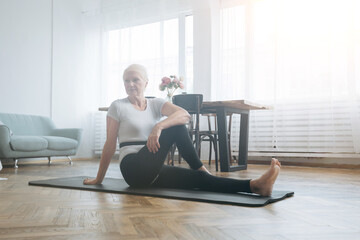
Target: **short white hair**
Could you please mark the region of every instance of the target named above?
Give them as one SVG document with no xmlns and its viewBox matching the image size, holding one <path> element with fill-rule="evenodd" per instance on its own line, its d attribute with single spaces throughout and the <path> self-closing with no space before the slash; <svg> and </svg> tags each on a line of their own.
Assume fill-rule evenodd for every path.
<svg viewBox="0 0 360 240">
<path fill-rule="evenodd" d="M 139 64 L 132 64 L 128 66 L 124 71 L 123 76 L 123 80 L 124 78 L 126 73 L 129 72 L 135 72 L 139 73 L 142 78 L 145 82 L 148 82 L 148 77 L 147 72 L 145 67 Z"/>
</svg>

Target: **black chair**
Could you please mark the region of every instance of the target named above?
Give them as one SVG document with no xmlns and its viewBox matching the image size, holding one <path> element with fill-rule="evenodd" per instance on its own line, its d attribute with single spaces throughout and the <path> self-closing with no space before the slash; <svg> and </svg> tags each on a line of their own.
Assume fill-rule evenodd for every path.
<svg viewBox="0 0 360 240">
<path fill-rule="evenodd" d="M 202 107 L 203 95 L 201 94 L 180 94 L 182 95 L 177 95 L 173 96 L 173 104 L 179 106 L 188 111 L 188 112 L 191 116 L 191 119 L 189 123 L 189 131 L 190 135 L 194 142 L 196 150 L 199 156 L 199 152 L 200 146 L 199 148 L 200 138 L 199 133 L 200 115 L 201 105 Z"/>
<path fill-rule="evenodd" d="M 217 144 L 212 143 L 214 142 L 218 143 L 218 137 L 217 122 L 217 118 L 216 113 L 206 113 L 208 114 L 203 114 L 201 115 L 207 117 L 208 123 L 208 131 L 200 131 L 200 143 L 203 141 L 208 141 L 209 143 L 209 165 L 211 165 L 212 147 L 212 146 L 217 146 Z M 228 138 L 229 144 L 231 140 L 232 117 L 232 113 L 231 113 L 226 116 L 230 117 L 228 119 Z M 217 172 L 218 170 L 218 163 L 217 158 L 215 158 L 216 170 Z M 215 147 L 214 147 L 214 151 L 216 155 L 217 153 L 218 147 L 216 150 Z M 229 146 L 229 151 L 231 154 L 231 145 L 230 143 Z M 212 127 L 212 122 L 214 122 L 214 127 Z M 201 143 L 200 146 L 201 148 Z"/>
<path fill-rule="evenodd" d="M 203 141 L 210 141 L 210 148 L 209 159 L 211 159 L 211 144 L 214 148 L 216 167 L 216 171 L 218 171 L 218 157 L 217 136 L 217 132 L 215 135 L 213 131 L 200 131 L 200 116 L 203 99 L 203 94 L 182 94 L 180 95 L 175 95 L 173 98 L 173 102 L 174 104 L 183 108 L 188 111 L 191 116 L 190 123 L 189 121 L 188 127 L 190 136 L 193 141 L 194 145 L 199 157 L 200 157 L 201 143 Z M 175 160 L 173 159 L 175 150 L 175 145 L 171 150 L 171 154 L 172 164 Z M 181 162 L 181 158 L 179 155 L 179 162 Z"/>
<path fill-rule="evenodd" d="M 201 152 L 201 143 L 205 141 L 205 142 L 209 142 L 209 160 L 208 164 L 211 165 L 212 153 L 212 146 L 214 146 L 215 157 L 215 161 L 216 171 L 218 171 L 218 162 L 217 155 L 218 149 L 217 145 L 218 141 L 218 133 L 216 123 L 216 114 L 203 114 L 201 115 L 207 117 L 208 125 L 208 130 L 203 130 L 199 132 L 200 138 L 200 154 Z M 214 130 L 212 129 L 211 120 L 213 117 L 215 126 Z"/>
</svg>

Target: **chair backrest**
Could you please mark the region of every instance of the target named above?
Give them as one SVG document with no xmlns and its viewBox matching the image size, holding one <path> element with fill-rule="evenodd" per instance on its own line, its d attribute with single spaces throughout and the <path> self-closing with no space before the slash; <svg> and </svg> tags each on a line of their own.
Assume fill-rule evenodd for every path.
<svg viewBox="0 0 360 240">
<path fill-rule="evenodd" d="M 196 149 L 199 155 L 200 148 L 199 145 L 199 133 L 200 123 L 199 125 L 200 117 L 200 113 L 202 105 L 203 99 L 203 95 L 201 94 L 180 94 L 182 95 L 177 95 L 173 96 L 173 104 L 174 104 L 183 108 L 189 112 L 189 114 L 194 115 L 195 117 L 195 121 L 194 123 L 193 116 L 192 117 L 190 121 L 190 127 L 189 131 L 192 138 L 192 135 L 196 136 L 195 137 L 195 143 Z"/>
<path fill-rule="evenodd" d="M 199 114 L 202 106 L 203 99 L 203 95 L 201 94 L 180 94 L 182 95 L 177 95 L 173 96 L 173 104 L 174 104 L 183 108 L 189 112 L 191 114 Z"/>
</svg>

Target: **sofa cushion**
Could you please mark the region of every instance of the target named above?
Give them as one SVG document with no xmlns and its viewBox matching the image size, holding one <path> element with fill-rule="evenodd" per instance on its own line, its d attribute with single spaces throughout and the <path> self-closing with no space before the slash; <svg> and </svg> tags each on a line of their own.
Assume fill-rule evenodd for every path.
<svg viewBox="0 0 360 240">
<path fill-rule="evenodd" d="M 44 150 L 48 148 L 48 141 L 42 137 L 38 136 L 26 136 L 12 135 L 10 139 L 10 145 L 13 150 L 18 151 L 39 151 Z"/>
<path fill-rule="evenodd" d="M 77 147 L 78 143 L 76 140 L 68 138 L 63 137 L 51 136 L 44 136 L 43 138 L 47 140 L 48 142 L 48 149 L 53 150 L 65 150 L 74 149 Z"/>
</svg>

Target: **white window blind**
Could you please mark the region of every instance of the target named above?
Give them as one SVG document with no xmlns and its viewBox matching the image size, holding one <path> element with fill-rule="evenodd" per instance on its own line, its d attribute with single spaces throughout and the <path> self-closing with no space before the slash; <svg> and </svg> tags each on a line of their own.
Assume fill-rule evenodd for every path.
<svg viewBox="0 0 360 240">
<path fill-rule="evenodd" d="M 249 152 L 260 154 L 265 153 L 280 153 L 284 156 L 306 156 L 311 157 L 321 156 L 325 157 L 336 156 L 347 156 L 352 157 L 355 155 L 360 156 L 359 134 L 360 120 L 360 101 L 352 102 L 354 101 L 338 101 L 334 102 L 291 103 L 281 104 L 277 104 L 274 110 L 265 110 L 251 111 L 250 118 L 249 141 Z M 238 153 L 239 129 L 240 122 L 239 115 L 234 115 L 232 124 L 231 147 L 234 156 Z"/>
</svg>

